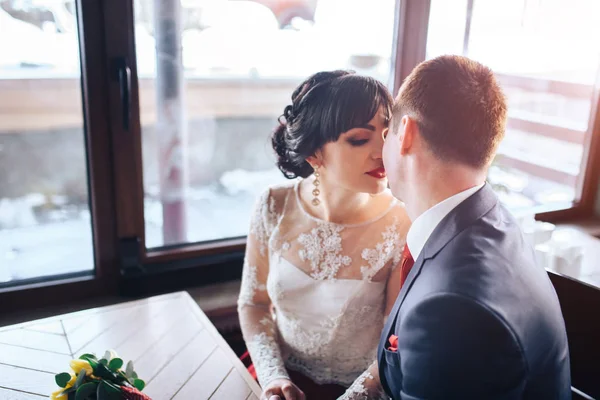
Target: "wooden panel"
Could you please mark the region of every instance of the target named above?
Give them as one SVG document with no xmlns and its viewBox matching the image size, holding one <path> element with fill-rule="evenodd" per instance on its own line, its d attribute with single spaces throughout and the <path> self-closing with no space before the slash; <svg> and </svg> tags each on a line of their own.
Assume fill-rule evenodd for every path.
<svg viewBox="0 0 600 400">
<path fill-rule="evenodd" d="M 44 399 L 48 398 L 45 396 L 37 395 L 29 393 L 20 392 L 8 389 L 0 388 L 0 399 L 7 400 L 29 400 Z"/>
<path fill-rule="evenodd" d="M 28 368 L 53 373 L 67 372 L 71 358 L 71 355 L 64 355 L 9 345 L 4 344 L 0 344 L 0 363 L 14 366 Z"/>
<path fill-rule="evenodd" d="M 120 345 L 118 349 L 118 354 L 125 360 L 137 360 L 147 351 L 154 346 L 166 335 L 172 335 L 171 331 L 175 329 L 179 329 L 190 319 L 190 311 L 187 306 L 167 315 L 165 318 L 157 319 L 153 319 L 139 331 Z"/>
<path fill-rule="evenodd" d="M 73 352 L 78 356 L 84 353 L 92 353 L 98 355 L 102 355 L 106 350 L 113 349 L 119 353 L 120 345 L 129 338 L 145 331 L 148 323 L 155 319 L 160 320 L 165 315 L 170 312 L 174 312 L 179 308 L 186 305 L 178 301 L 170 301 L 168 302 L 160 302 L 152 303 L 143 308 L 139 308 L 125 319 L 120 320 L 109 328 L 104 330 L 90 342 L 78 349 L 72 347 Z"/>
<path fill-rule="evenodd" d="M 112 328 L 115 325 L 128 320 L 133 314 L 139 310 L 139 306 L 112 311 L 105 313 L 99 313 L 94 315 L 88 320 L 70 333 L 67 333 L 67 337 L 73 353 L 77 353 L 95 338 L 101 335 L 105 331 Z"/>
<path fill-rule="evenodd" d="M 115 348 L 122 358 L 133 361 L 138 375 L 148 383 L 146 392 L 155 399 L 168 399 L 174 396 L 181 400 L 189 398 L 200 399 L 216 398 L 245 399 L 250 393 L 260 394 L 260 389 L 239 360 L 205 315 L 187 293 L 181 292 L 111 307 L 100 308 L 82 312 L 11 326 L 0 332 L 0 338 L 13 344 L 0 343 L 0 398 L 13 398 L 17 400 L 46 396 L 58 389 L 55 384 L 54 374 L 68 370 L 71 357 L 65 335 L 56 333 L 63 328 L 60 318 L 71 322 L 66 324 L 71 334 L 83 342 L 85 335 L 78 333 L 93 325 L 99 334 L 83 347 L 82 351 L 101 353 L 110 348 Z M 56 348 L 62 339 L 64 354 L 22 347 L 23 344 Z"/>
<path fill-rule="evenodd" d="M 32 349 L 44 350 L 52 352 L 70 355 L 71 353 L 65 336 L 21 329 L 0 332 L 0 343 L 14 345 Z"/>
<path fill-rule="evenodd" d="M 197 399 L 208 399 L 217 389 L 222 383 L 232 369 L 232 365 L 228 362 L 227 357 L 222 349 L 216 349 L 185 385 L 176 395 L 174 399 L 178 400 Z"/>
<path fill-rule="evenodd" d="M 233 369 L 227 377 L 223 383 L 215 393 L 210 399 L 219 400 L 244 399 L 248 396 L 251 392 L 250 388 L 246 385 L 244 379 L 236 369 Z"/>
<path fill-rule="evenodd" d="M 540 93 L 559 94 L 570 98 L 589 99 L 592 97 L 594 88 L 592 85 L 560 81 L 534 77 L 514 75 L 502 74 L 496 73 L 496 78 L 503 87 L 515 87 L 527 91 Z"/>
<path fill-rule="evenodd" d="M 66 318 L 62 320 L 62 323 L 64 327 L 64 329 L 67 334 L 72 332 L 81 326 L 85 323 L 92 318 L 92 315 L 82 315 L 82 316 L 71 318 Z"/>
<path fill-rule="evenodd" d="M 111 315 L 122 313 L 133 307 L 139 307 L 151 302 L 167 300 L 174 297 L 171 293 L 170 295 L 153 297 L 152 300 L 148 299 L 124 302 L 108 306 L 98 307 L 49 318 L 48 320 L 61 320 L 67 334 L 75 330 L 93 318 L 105 318 L 109 319 Z M 103 315 L 106 317 L 101 317 Z"/>
<path fill-rule="evenodd" d="M 506 154 L 501 154 L 501 164 L 518 169 L 528 174 L 555 182 L 560 182 L 565 185 L 575 186 L 577 181 L 577 177 L 566 172 L 556 169 L 543 166 Z"/>
<path fill-rule="evenodd" d="M 207 331 L 203 330 L 178 354 L 163 368 L 153 380 L 148 383 L 148 387 L 145 391 L 151 398 L 158 399 L 168 399 L 173 397 L 206 360 L 216 347 L 216 344 Z M 202 398 L 196 395 L 191 398 Z"/>
<path fill-rule="evenodd" d="M 51 322 L 33 325 L 27 327 L 24 329 L 35 331 L 46 333 L 51 333 L 65 336 L 64 333 L 63 327 L 60 321 L 55 321 Z"/>
<path fill-rule="evenodd" d="M 207 317 L 200 309 L 192 298 L 187 292 L 183 292 L 183 294 L 193 306 L 194 313 L 213 337 L 221 349 L 223 349 L 226 356 L 234 367 L 241 375 L 253 392 L 261 394 L 261 390 L 257 382 L 251 377 L 246 368 L 232 350 Z"/>
<path fill-rule="evenodd" d="M 148 381 L 155 377 L 162 368 L 178 353 L 203 329 L 200 323 L 193 319 L 191 319 L 180 326 L 175 327 L 170 333 L 164 337 L 138 359 L 134 361 L 136 371 L 141 379 Z"/>
<path fill-rule="evenodd" d="M 0 80 L 0 116 L 0 134 L 4 133 L 33 131 L 50 132 L 54 129 L 61 129 L 77 127 L 83 127 L 83 117 L 81 99 L 81 82 L 79 78 L 65 79 L 35 79 Z M 287 103 L 290 94 L 299 83 L 299 79 L 288 79 L 261 81 L 241 79 L 226 80 L 212 79 L 185 79 L 186 114 L 189 119 L 211 117 L 252 117 L 263 116 L 271 118 L 281 113 L 282 105 Z M 154 124 L 156 120 L 155 79 L 143 79 L 139 81 L 140 116 L 142 125 Z M 260 103 L 255 98 L 261 98 Z"/>
<path fill-rule="evenodd" d="M 54 374 L 9 366 L 0 364 L 0 387 L 9 388 L 29 393 L 48 396 L 59 387 L 56 386 L 54 378 Z"/>
<path fill-rule="evenodd" d="M 560 126 L 553 125 L 539 121 L 534 121 L 523 118 L 520 118 L 516 115 L 510 115 L 507 122 L 507 130 L 515 130 L 527 132 L 561 141 L 583 145 L 585 141 L 586 133 L 585 131 L 580 131 Z"/>
</svg>

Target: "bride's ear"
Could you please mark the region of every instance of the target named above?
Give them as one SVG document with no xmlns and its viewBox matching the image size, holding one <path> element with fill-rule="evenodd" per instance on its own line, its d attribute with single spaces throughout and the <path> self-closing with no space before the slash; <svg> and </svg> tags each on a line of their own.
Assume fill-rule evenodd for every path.
<svg viewBox="0 0 600 400">
<path fill-rule="evenodd" d="M 314 169 L 316 167 L 321 167 L 323 163 L 322 162 L 322 158 L 320 154 L 319 153 L 315 153 L 317 154 L 310 156 L 306 158 L 306 160 L 313 168 Z"/>
</svg>

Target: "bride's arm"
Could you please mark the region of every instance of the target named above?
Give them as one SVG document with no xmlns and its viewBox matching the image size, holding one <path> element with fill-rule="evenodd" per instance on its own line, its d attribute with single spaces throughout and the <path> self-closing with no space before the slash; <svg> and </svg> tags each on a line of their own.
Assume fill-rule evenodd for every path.
<svg viewBox="0 0 600 400">
<path fill-rule="evenodd" d="M 378 363 L 376 359 L 366 371 L 362 373 L 338 400 L 385 400 L 389 399 L 382 386 L 380 381 Z M 384 321 L 386 320 L 393 307 L 400 290 L 400 267 L 395 267 L 390 274 L 386 287 L 386 295 L 385 316 Z"/>
<path fill-rule="evenodd" d="M 274 218 L 274 205 L 268 191 L 258 201 L 251 223 L 250 231 L 248 235 L 241 287 L 238 303 L 238 310 L 242 332 L 260 383 L 263 388 L 276 379 L 289 379 L 277 342 L 276 331 L 270 310 L 271 301 L 266 288 L 266 284 L 269 270 L 268 251 L 268 242 Z"/>
<path fill-rule="evenodd" d="M 338 400 L 388 400 L 389 398 L 383 389 L 380 383 L 377 361 L 374 361 L 368 369 L 360 375 Z"/>
</svg>

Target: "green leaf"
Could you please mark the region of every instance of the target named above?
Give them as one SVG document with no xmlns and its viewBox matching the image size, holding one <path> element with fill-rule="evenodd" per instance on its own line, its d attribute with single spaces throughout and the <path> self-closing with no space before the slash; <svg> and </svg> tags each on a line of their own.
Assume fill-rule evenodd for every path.
<svg viewBox="0 0 600 400">
<path fill-rule="evenodd" d="M 106 365 L 99 363 L 95 369 L 94 367 L 94 375 L 100 378 L 110 381 L 114 381 L 117 379 L 117 375 L 110 370 Z"/>
<path fill-rule="evenodd" d="M 142 391 L 143 390 L 145 386 L 145 382 L 143 380 L 139 379 L 135 378 L 137 379 L 134 379 L 134 386 L 140 391 Z"/>
<path fill-rule="evenodd" d="M 99 364 L 97 358 L 93 355 L 89 354 L 85 354 L 81 356 L 80 359 L 87 361 L 94 371 L 98 364 Z"/>
<path fill-rule="evenodd" d="M 134 366 L 132 361 L 131 360 L 127 363 L 126 368 L 126 376 L 131 378 L 134 372 Z"/>
<path fill-rule="evenodd" d="M 107 366 L 109 362 L 108 361 L 107 359 L 102 358 L 99 362 L 104 365 Z"/>
<path fill-rule="evenodd" d="M 109 369 L 115 372 L 120 369 L 123 365 L 123 360 L 119 358 L 113 358 L 109 363 Z"/>
<path fill-rule="evenodd" d="M 71 380 L 71 376 L 70 374 L 65 372 L 66 373 L 62 373 L 55 375 L 55 380 L 58 386 L 64 388 L 66 387 L 67 383 Z"/>
<path fill-rule="evenodd" d="M 98 386 L 96 392 L 97 400 L 121 400 L 122 396 L 122 393 L 120 389 L 106 381 L 102 381 Z"/>
<path fill-rule="evenodd" d="M 137 379 L 138 377 L 138 375 L 134 370 L 131 376 L 132 378 Z"/>
<path fill-rule="evenodd" d="M 86 376 L 86 372 L 85 369 L 82 369 L 79 373 L 75 384 L 75 388 L 79 388 L 84 382 Z"/>
<path fill-rule="evenodd" d="M 91 399 L 93 394 L 97 392 L 98 383 L 92 382 L 83 385 L 77 389 L 75 400 L 86 400 Z"/>
</svg>

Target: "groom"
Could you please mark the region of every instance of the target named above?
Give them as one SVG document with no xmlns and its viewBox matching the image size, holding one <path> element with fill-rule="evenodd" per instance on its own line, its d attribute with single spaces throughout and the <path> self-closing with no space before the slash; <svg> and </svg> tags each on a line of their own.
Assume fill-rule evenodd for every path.
<svg viewBox="0 0 600 400">
<path fill-rule="evenodd" d="M 571 398 L 569 356 L 565 328 L 556 294 L 544 269 L 536 265 L 533 250 L 526 242 L 514 218 L 503 208 L 489 185 L 485 183 L 488 167 L 504 134 L 507 109 L 505 98 L 490 69 L 465 57 L 443 56 L 420 64 L 405 81 L 395 102 L 390 130 L 385 140 L 383 158 L 391 189 L 395 196 L 403 200 L 413 223 L 408 233 L 402 272 L 403 286 L 383 331 L 378 350 L 380 380 L 387 394 L 394 399 L 566 399 Z"/>
</svg>

